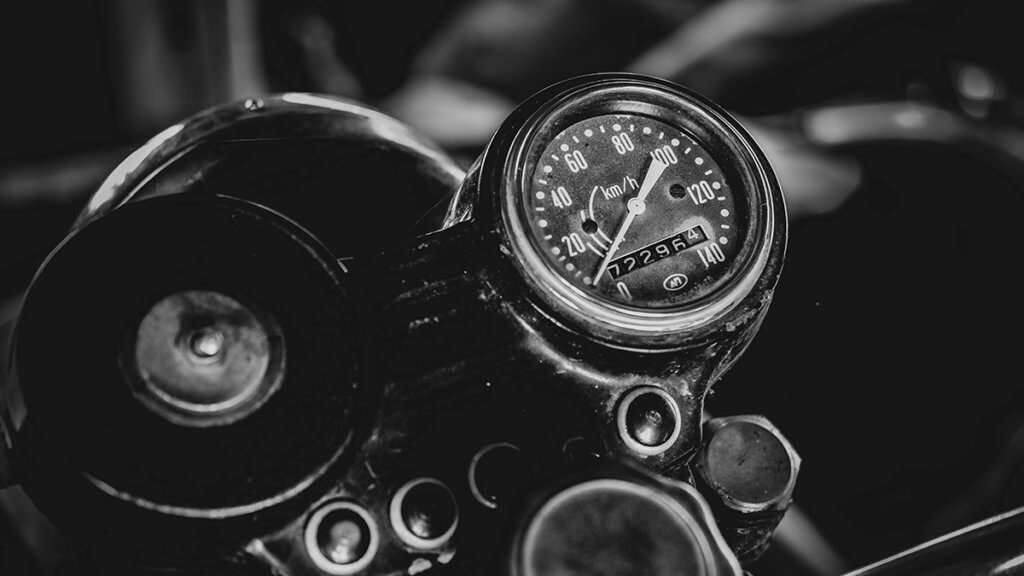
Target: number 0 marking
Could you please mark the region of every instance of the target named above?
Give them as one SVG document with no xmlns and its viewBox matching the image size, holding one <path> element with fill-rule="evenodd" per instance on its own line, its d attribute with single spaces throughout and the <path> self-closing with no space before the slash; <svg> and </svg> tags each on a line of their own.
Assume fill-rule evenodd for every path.
<svg viewBox="0 0 1024 576">
<path fill-rule="evenodd" d="M 628 288 L 625 283 L 620 281 L 616 285 L 617 289 L 622 296 L 627 299 L 632 300 L 631 294 Z"/>
</svg>

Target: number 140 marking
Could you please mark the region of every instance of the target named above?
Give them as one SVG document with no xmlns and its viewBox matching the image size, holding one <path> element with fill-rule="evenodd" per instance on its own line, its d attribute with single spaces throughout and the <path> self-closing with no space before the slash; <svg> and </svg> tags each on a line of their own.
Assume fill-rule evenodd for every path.
<svg viewBox="0 0 1024 576">
<path fill-rule="evenodd" d="M 697 252 L 706 269 L 717 263 L 722 263 L 725 261 L 725 257 L 724 253 L 718 244 L 711 244 L 705 247 L 699 248 Z"/>
</svg>

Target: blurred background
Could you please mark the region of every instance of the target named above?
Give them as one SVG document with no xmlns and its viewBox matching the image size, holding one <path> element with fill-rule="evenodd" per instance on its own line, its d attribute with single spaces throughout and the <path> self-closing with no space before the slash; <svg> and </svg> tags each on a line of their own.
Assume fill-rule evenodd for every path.
<svg viewBox="0 0 1024 576">
<path fill-rule="evenodd" d="M 0 326 L 9 322 L 35 269 L 64 233 L 89 194 L 124 156 L 159 130 L 213 104 L 276 91 L 323 92 L 369 103 L 408 123 L 468 166 L 515 103 L 553 81 L 587 72 L 627 70 L 663 76 L 702 92 L 740 116 L 768 152 L 786 191 L 792 228 L 786 270 L 761 335 L 707 404 L 712 414 L 761 413 L 771 418 L 803 454 L 804 466 L 795 499 L 845 565 L 858 566 L 1024 502 L 1024 406 L 1016 357 L 1021 339 L 1021 227 L 1024 168 L 1024 69 L 1019 63 L 1022 40 L 1011 2 L 915 0 L 439 0 L 395 1 L 87 0 L 10 4 L 0 22 Z M 53 533 L 14 487 L 0 491 L 0 575 L 52 573 Z M 759 573 L 771 574 L 787 563 L 785 548 L 766 556 Z"/>
</svg>

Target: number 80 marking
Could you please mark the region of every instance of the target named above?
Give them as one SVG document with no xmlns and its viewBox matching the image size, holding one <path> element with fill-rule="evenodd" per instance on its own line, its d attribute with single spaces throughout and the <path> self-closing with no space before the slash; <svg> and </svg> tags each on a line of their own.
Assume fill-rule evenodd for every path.
<svg viewBox="0 0 1024 576">
<path fill-rule="evenodd" d="M 628 134 L 622 134 L 620 135 L 612 136 L 611 140 L 618 154 L 623 155 L 635 149 L 635 147 Z"/>
</svg>

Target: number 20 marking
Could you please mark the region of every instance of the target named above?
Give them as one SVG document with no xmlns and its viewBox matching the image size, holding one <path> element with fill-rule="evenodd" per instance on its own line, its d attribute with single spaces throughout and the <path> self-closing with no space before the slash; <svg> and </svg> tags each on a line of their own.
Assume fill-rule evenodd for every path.
<svg viewBox="0 0 1024 576">
<path fill-rule="evenodd" d="M 569 256 L 573 257 L 577 256 L 585 251 L 585 245 L 584 243 L 577 233 L 572 233 L 567 236 L 562 236 L 561 240 L 566 246 Z"/>
</svg>

